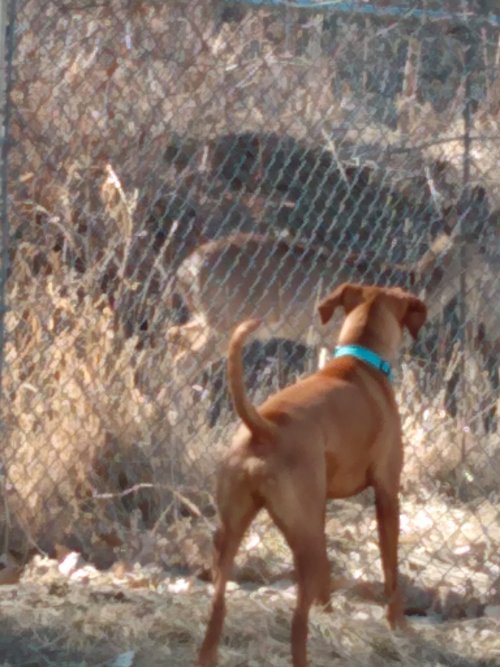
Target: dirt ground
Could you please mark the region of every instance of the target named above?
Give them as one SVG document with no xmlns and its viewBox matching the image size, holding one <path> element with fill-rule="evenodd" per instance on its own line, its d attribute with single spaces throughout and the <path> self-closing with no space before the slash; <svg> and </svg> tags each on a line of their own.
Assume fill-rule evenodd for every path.
<svg viewBox="0 0 500 667">
<path fill-rule="evenodd" d="M 39 582 L 26 580 L 19 586 L 5 587 L 1 592 L 3 623 L 0 632 L 1 667 L 36 667 L 40 666 L 79 667 L 94 665 L 149 667 L 191 665 L 201 637 L 208 608 L 208 587 L 190 580 L 166 579 L 157 586 L 146 585 L 140 590 L 133 588 L 132 580 L 120 582 L 101 575 L 81 582 L 42 576 Z M 412 621 L 414 636 L 391 634 L 384 625 L 382 606 L 353 599 L 343 593 L 334 595 L 334 612 L 331 616 L 316 609 L 311 615 L 309 647 L 311 665 L 381 666 L 389 664 L 467 667 L 491 667 L 500 665 L 500 645 L 498 620 L 483 618 L 442 623 Z M 292 587 L 283 582 L 283 587 L 264 587 L 250 591 L 235 586 L 229 596 L 229 612 L 220 657 L 220 666 L 289 665 L 289 625 L 294 596 Z"/>
<path fill-rule="evenodd" d="M 211 586 L 195 577 L 178 572 L 169 574 L 159 565 L 127 565 L 119 563 L 107 572 L 99 572 L 74 552 L 69 552 L 58 561 L 37 556 L 23 572 L 19 581 L 0 587 L 0 667 L 86 667 L 101 665 L 111 667 L 177 667 L 194 664 L 195 651 L 201 640 L 209 607 Z M 396 664 L 408 667 L 500 667 L 500 605 L 474 605 L 471 597 L 458 613 L 443 599 L 419 617 L 418 600 L 423 598 L 414 592 L 409 597 L 414 606 L 410 634 L 391 633 L 385 623 L 380 583 L 355 583 L 338 579 L 339 589 L 332 594 L 333 614 L 314 608 L 310 620 L 309 650 L 311 666 L 375 667 Z M 228 593 L 228 611 L 219 661 L 221 667 L 288 666 L 290 621 L 295 598 L 294 581 L 284 575 L 270 584 L 231 582 Z"/>
</svg>

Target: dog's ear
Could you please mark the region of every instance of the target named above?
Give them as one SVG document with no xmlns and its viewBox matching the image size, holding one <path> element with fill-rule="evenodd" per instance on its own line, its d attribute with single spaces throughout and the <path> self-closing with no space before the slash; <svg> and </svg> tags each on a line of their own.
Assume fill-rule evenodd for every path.
<svg viewBox="0 0 500 667">
<path fill-rule="evenodd" d="M 424 324 L 427 318 L 427 307 L 421 300 L 412 296 L 407 298 L 407 308 L 403 320 L 403 325 L 407 327 L 414 339 L 416 339 L 419 331 Z"/>
<path fill-rule="evenodd" d="M 360 303 L 362 294 L 362 286 L 350 283 L 343 283 L 319 304 L 318 309 L 322 324 L 326 324 L 331 318 L 335 310 L 338 306 L 342 306 L 347 313 Z"/>
</svg>

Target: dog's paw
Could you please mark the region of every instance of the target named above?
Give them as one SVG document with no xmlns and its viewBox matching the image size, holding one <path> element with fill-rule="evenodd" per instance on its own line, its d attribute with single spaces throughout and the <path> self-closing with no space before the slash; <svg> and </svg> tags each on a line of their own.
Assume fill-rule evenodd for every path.
<svg viewBox="0 0 500 667">
<path fill-rule="evenodd" d="M 396 591 L 390 598 L 387 605 L 387 620 L 389 625 L 392 630 L 399 630 L 406 633 L 412 630 L 404 613 L 404 607 L 402 597 L 399 591 Z"/>
<path fill-rule="evenodd" d="M 197 667 L 214 667 L 217 663 L 217 651 L 210 648 L 207 648 L 203 645 L 198 654 Z"/>
</svg>

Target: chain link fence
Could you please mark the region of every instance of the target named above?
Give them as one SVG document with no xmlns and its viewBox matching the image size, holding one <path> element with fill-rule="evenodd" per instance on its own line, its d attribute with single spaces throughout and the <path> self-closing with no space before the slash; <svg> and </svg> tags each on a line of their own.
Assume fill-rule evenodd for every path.
<svg viewBox="0 0 500 667">
<path fill-rule="evenodd" d="M 477 615 L 500 597 L 500 448 L 497 414 L 499 396 L 500 20 L 495 1 L 470 3 L 458 13 L 454 2 L 223 2 L 116 0 L 101 2 L 50 0 L 42 11 L 35 0 L 20 0 L 13 6 L 7 60 L 14 62 L 9 101 L 9 158 L 3 169 L 9 204 L 9 230 L 4 216 L 3 273 L 7 276 L 3 335 L 1 528 L 4 550 L 21 555 L 64 543 L 105 566 L 127 553 L 144 554 L 144 535 L 154 536 L 161 564 L 201 573 L 209 568 L 213 473 L 235 423 L 225 384 L 224 355 L 231 327 L 250 314 L 265 319 L 264 335 L 246 348 L 247 384 L 256 402 L 315 367 L 320 346 L 332 347 L 334 333 L 320 331 L 314 307 L 319 297 L 343 280 L 403 285 L 425 295 L 431 315 L 421 340 L 403 353 L 397 386 L 406 442 L 402 528 L 402 568 L 410 591 L 416 581 L 427 591 L 413 606 L 426 609 L 437 603 L 433 592 L 445 582 L 454 592 L 452 603 L 439 602 L 449 616 Z M 328 537 L 336 575 L 380 579 L 370 498 L 332 502 Z M 264 517 L 240 562 L 247 577 L 268 582 L 290 567 L 289 554 Z"/>
</svg>

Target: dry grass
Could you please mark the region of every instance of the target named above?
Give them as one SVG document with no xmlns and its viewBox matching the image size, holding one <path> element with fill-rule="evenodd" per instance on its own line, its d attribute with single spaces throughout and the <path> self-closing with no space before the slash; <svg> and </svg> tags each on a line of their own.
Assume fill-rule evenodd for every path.
<svg viewBox="0 0 500 667">
<path fill-rule="evenodd" d="M 121 340 L 114 334 L 112 314 L 103 299 L 93 300 L 81 293 L 81 285 L 76 276 L 68 274 L 60 283 L 54 275 L 38 280 L 29 299 L 24 300 L 24 313 L 11 312 L 6 319 L 11 334 L 6 349 L 7 374 L 4 389 L 8 402 L 8 412 L 4 416 L 10 437 L 2 454 L 7 473 L 8 497 L 17 508 L 16 515 L 35 544 L 43 536 L 46 547 L 79 521 L 78 503 L 87 504 L 99 491 L 118 492 L 122 490 L 117 480 L 109 477 L 114 464 L 116 477 L 122 474 L 131 486 L 139 481 L 151 482 L 150 449 L 162 405 L 150 403 L 135 387 L 133 361 L 135 354 L 133 339 Z M 165 441 L 169 439 L 168 424 L 161 418 Z M 120 443 L 117 462 L 112 460 L 116 440 Z"/>
<path fill-rule="evenodd" d="M 471 351 L 466 363 L 466 372 L 475 379 L 469 383 L 468 403 L 464 426 L 460 427 L 459 420 L 449 416 L 444 408 L 446 387 L 441 377 L 447 377 L 457 360 L 451 359 L 450 367 L 436 374 L 436 381 L 429 387 L 424 388 L 415 369 L 411 364 L 403 363 L 399 380 L 398 401 L 400 406 L 405 444 L 405 463 L 403 485 L 404 490 L 414 488 L 415 484 L 422 485 L 435 492 L 449 494 L 453 497 L 465 500 L 497 494 L 497 475 L 500 468 L 500 440 L 496 432 L 486 432 L 481 425 L 482 412 L 479 408 L 485 395 L 494 401 L 488 380 L 481 370 L 480 359 Z"/>
<path fill-rule="evenodd" d="M 70 556 L 58 563 L 36 558 L 18 585 L 3 587 L 0 591 L 3 619 L 0 643 L 4 665 L 14 667 L 41 662 L 48 666 L 109 664 L 143 666 L 192 664 L 207 616 L 210 592 L 207 586 L 190 578 L 170 577 L 157 568 L 116 569 L 108 573 L 99 573 L 82 563 L 67 568 Z M 383 620 L 383 608 L 371 598 L 363 599 L 347 591 L 339 591 L 333 595 L 334 611 L 331 615 L 315 609 L 311 613 L 309 644 L 311 664 L 320 665 L 342 664 L 351 667 L 375 667 L 395 663 L 411 666 L 492 667 L 500 665 L 500 647 L 496 622 L 493 618 L 467 619 L 442 623 L 437 615 L 431 623 L 411 622 L 415 632 L 412 636 L 389 632 Z M 220 666 L 253 665 L 289 666 L 289 643 L 290 621 L 295 595 L 290 581 L 282 580 L 274 585 L 258 587 L 231 585 L 228 595 L 228 614 L 220 656 Z"/>
</svg>

